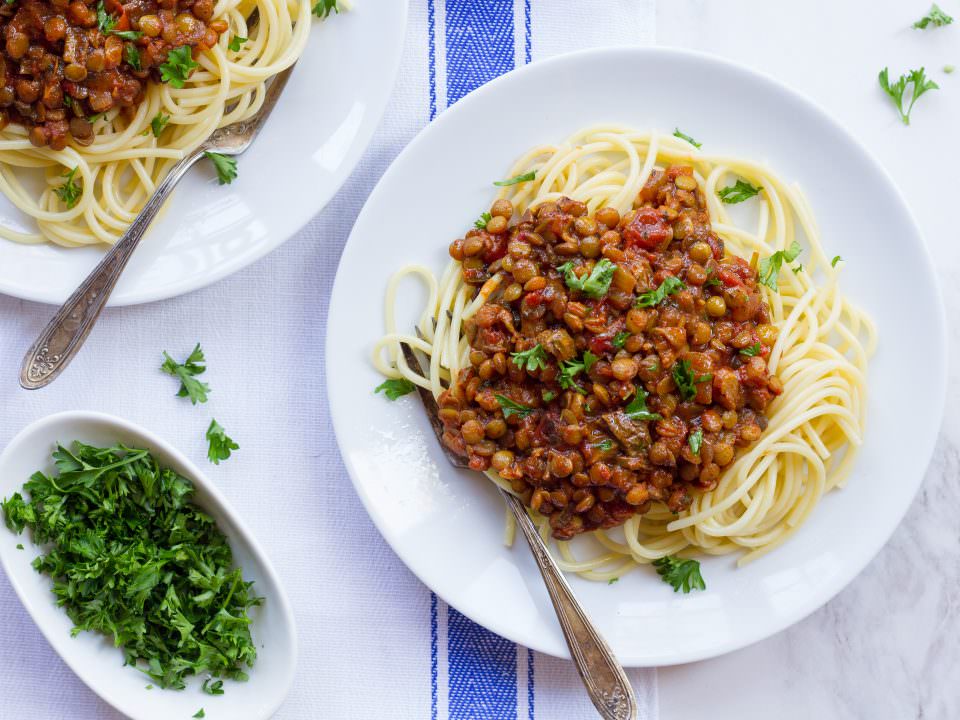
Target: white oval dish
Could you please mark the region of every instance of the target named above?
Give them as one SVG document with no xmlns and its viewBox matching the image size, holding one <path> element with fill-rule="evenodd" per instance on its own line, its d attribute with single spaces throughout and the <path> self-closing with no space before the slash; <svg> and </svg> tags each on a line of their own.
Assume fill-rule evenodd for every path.
<svg viewBox="0 0 960 720">
<path fill-rule="evenodd" d="M 407 566 L 448 603 L 479 624 L 528 647 L 557 656 L 569 655 L 538 571 L 522 541 L 507 549 L 503 544 L 503 506 L 493 486 L 478 474 L 454 470 L 445 460 L 415 394 L 392 403 L 371 392 L 381 381 L 368 356 L 383 331 L 383 291 L 391 274 L 406 263 L 421 263 L 440 272 L 448 261 L 447 244 L 464 233 L 495 196 L 491 181 L 502 178 L 516 158 L 532 147 L 561 140 L 583 127 L 605 122 L 670 133 L 678 126 L 710 150 L 765 161 L 782 177 L 802 185 L 817 218 L 828 255 L 843 255 L 843 291 L 877 321 L 881 346 L 870 364 L 866 438 L 846 487 L 825 497 L 805 525 L 784 546 L 738 570 L 730 556 L 702 559 L 708 591 L 674 595 L 650 570 L 633 572 L 612 586 L 569 577 L 576 594 L 626 666 L 653 666 L 700 660 L 739 648 L 784 629 L 824 604 L 857 575 L 891 535 L 918 490 L 937 436 L 945 395 L 946 357 L 945 322 L 936 274 L 916 222 L 888 174 L 857 140 L 814 103 L 775 80 L 739 65 L 698 53 L 664 48 L 607 48 L 571 54 L 521 68 L 486 85 L 445 111 L 398 156 L 368 199 L 345 248 L 331 297 L 326 347 L 329 401 L 338 443 L 355 488 L 379 530 Z M 424 300 L 412 283 L 401 290 L 398 321 L 412 327 Z M 905 378 L 910 378 L 910 406 L 924 409 L 906 421 L 889 407 L 889 398 L 902 396 Z M 615 98 L 608 103 L 570 102 L 568 94 L 543 91 L 556 86 L 560 77 L 563 87 L 584 88 L 590 98 Z M 916 372 L 917 348 L 923 348 L 923 372 Z M 537 112 L 525 112 L 534 98 Z"/>
<path fill-rule="evenodd" d="M 204 287 L 249 265 L 290 238 L 328 203 L 352 172 L 372 138 L 388 102 L 399 65 L 406 27 L 407 0 L 362 0 L 349 11 L 313 23 L 309 42 L 274 112 L 254 145 L 239 160 L 239 178 L 228 186 L 219 186 L 208 163 L 200 163 L 182 180 L 163 214 L 156 220 L 125 271 L 109 301 L 111 307 L 163 300 Z M 20 245 L 0 239 L 0 293 L 38 302 L 62 304 L 103 256 L 104 246 L 70 249 L 49 245 Z M 12 205 L 0 194 L 0 224 L 29 229 Z"/>
<path fill-rule="evenodd" d="M 146 689 L 151 679 L 133 668 L 123 666 L 123 655 L 106 636 L 86 631 L 71 639 L 72 622 L 61 608 L 56 606 L 49 577 L 36 572 L 30 564 L 38 554 L 27 530 L 18 536 L 0 522 L 0 562 L 19 597 L 48 641 L 73 671 L 106 702 L 135 720 L 166 720 L 192 717 L 202 706 L 208 720 L 264 720 L 274 714 L 289 691 L 295 675 L 297 656 L 297 638 L 292 608 L 268 557 L 213 483 L 181 453 L 154 434 L 127 421 L 106 414 L 80 411 L 54 414 L 29 425 L 12 440 L 0 456 L 0 498 L 9 498 L 36 470 L 54 471 L 50 455 L 58 442 L 65 445 L 73 441 L 109 446 L 118 442 L 150 450 L 162 466 L 169 467 L 192 481 L 196 487 L 195 502 L 213 517 L 230 542 L 236 564 L 242 568 L 245 579 L 254 581 L 254 591 L 265 600 L 262 606 L 251 609 L 251 632 L 259 655 L 247 682 L 224 681 L 224 695 L 212 696 L 199 691 L 202 678 L 189 680 L 185 691 Z M 2 648 L 0 654 L 16 653 L 17 648 Z M 20 542 L 26 550 L 15 548 Z"/>
</svg>

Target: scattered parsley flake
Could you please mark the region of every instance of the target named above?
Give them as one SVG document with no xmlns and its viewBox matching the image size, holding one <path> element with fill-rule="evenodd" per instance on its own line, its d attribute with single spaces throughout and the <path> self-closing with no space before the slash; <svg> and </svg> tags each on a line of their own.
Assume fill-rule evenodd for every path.
<svg viewBox="0 0 960 720">
<path fill-rule="evenodd" d="M 138 72 L 142 71 L 142 66 L 139 52 L 135 45 L 131 44 L 126 44 L 124 50 L 126 62 L 136 71 Z"/>
<path fill-rule="evenodd" d="M 925 70 L 922 66 L 919 70 L 911 70 L 908 74 L 902 75 L 892 86 L 889 81 L 888 70 L 886 66 L 878 75 L 878 80 L 881 87 L 893 101 L 896 106 L 902 122 L 906 125 L 910 125 L 910 117 L 914 103 L 928 90 L 940 89 L 938 85 L 925 77 Z M 912 85 L 912 95 L 908 106 L 904 109 L 905 95 L 908 85 Z"/>
<path fill-rule="evenodd" d="M 230 40 L 228 44 L 228 49 L 234 52 L 239 52 L 241 49 L 241 45 L 248 41 L 248 37 L 242 37 L 238 35 L 234 35 Z"/>
<path fill-rule="evenodd" d="M 312 6 L 312 13 L 316 16 L 322 19 L 326 19 L 332 13 L 339 14 L 339 10 L 337 0 L 318 0 L 318 2 Z"/>
<path fill-rule="evenodd" d="M 516 416 L 522 419 L 533 413 L 534 409 L 516 402 L 505 396 L 497 393 L 495 396 L 502 409 L 505 418 Z"/>
<path fill-rule="evenodd" d="M 551 390 L 545 390 L 547 391 L 542 391 L 541 395 L 544 402 L 548 403 L 554 399 L 557 395 L 557 393 Z"/>
<path fill-rule="evenodd" d="M 832 258 L 831 263 L 831 267 L 836 267 L 837 263 L 841 261 L 842 257 L 838 255 Z"/>
<path fill-rule="evenodd" d="M 628 331 L 622 331 L 615 336 L 611 342 L 614 348 L 621 349 L 624 347 L 626 341 L 632 334 Z"/>
<path fill-rule="evenodd" d="M 150 128 L 142 133 L 145 135 L 152 132 L 155 138 L 159 138 L 165 128 L 170 120 L 170 116 L 159 113 L 150 121 Z"/>
<path fill-rule="evenodd" d="M 415 384 L 411 381 L 405 378 L 392 378 L 386 380 L 374 389 L 374 393 L 383 392 L 389 400 L 394 401 L 400 397 L 413 392 L 416 388 Z"/>
<path fill-rule="evenodd" d="M 201 708 L 191 717 L 196 718 L 205 718 L 205 712 L 203 708 Z"/>
<path fill-rule="evenodd" d="M 180 379 L 181 385 L 176 395 L 180 397 L 188 397 L 193 405 L 207 402 L 207 395 L 210 391 L 209 385 L 196 379 L 197 375 L 204 373 L 206 369 L 204 354 L 199 342 L 182 365 L 174 361 L 167 352 L 163 350 L 164 361 L 161 366 L 161 370 Z"/>
<path fill-rule="evenodd" d="M 668 276 L 664 280 L 656 289 L 641 293 L 634 302 L 634 307 L 641 308 L 647 308 L 654 307 L 664 301 L 668 295 L 675 294 L 686 287 L 684 283 L 679 279 L 673 276 Z"/>
<path fill-rule="evenodd" d="M 82 187 L 73 180 L 78 170 L 78 166 L 66 172 L 61 176 L 67 179 L 59 186 L 54 188 L 54 192 L 61 201 L 66 205 L 69 210 L 75 207 L 83 193 Z"/>
<path fill-rule="evenodd" d="M 803 249 L 797 241 L 793 241 L 787 250 L 780 250 L 773 253 L 770 257 L 761 259 L 758 268 L 758 282 L 775 291 L 778 291 L 778 281 L 779 273 L 784 263 L 790 263 L 797 259 Z"/>
<path fill-rule="evenodd" d="M 213 162 L 217 174 L 218 184 L 221 185 L 230 184 L 237 176 L 237 162 L 236 158 L 213 152 L 207 151 L 203 155 Z"/>
<path fill-rule="evenodd" d="M 615 577 L 608 580 L 608 585 L 611 585 L 619 581 L 620 578 L 619 577 Z"/>
<path fill-rule="evenodd" d="M 172 87 L 180 89 L 184 87 L 186 81 L 195 68 L 199 67 L 198 63 L 193 60 L 191 47 L 185 45 L 169 51 L 166 61 L 159 66 L 161 81 L 169 83 Z"/>
<path fill-rule="evenodd" d="M 218 680 L 211 682 L 212 678 L 207 678 L 202 685 L 202 691 L 210 695 L 224 695 L 222 680 Z"/>
<path fill-rule="evenodd" d="M 646 404 L 646 401 L 649 394 L 643 387 L 635 386 L 636 393 L 632 401 L 624 408 L 624 413 L 633 420 L 644 420 L 653 421 L 662 419 L 661 415 L 649 411 Z"/>
<path fill-rule="evenodd" d="M 761 342 L 757 342 L 752 345 L 748 347 L 743 348 L 739 350 L 739 354 L 741 354 L 749 357 L 753 357 L 758 356 L 761 352 Z"/>
<path fill-rule="evenodd" d="M 590 273 L 581 278 L 576 275 L 572 260 L 556 268 L 561 273 L 567 286 L 571 289 L 576 290 L 593 299 L 598 299 L 604 296 L 608 292 L 616 267 L 608 258 L 603 258 L 596 263 Z"/>
<path fill-rule="evenodd" d="M 209 444 L 208 451 L 208 459 L 216 465 L 230 457 L 233 450 L 239 449 L 239 445 L 226 435 L 224 428 L 213 418 L 207 431 L 206 436 Z"/>
<path fill-rule="evenodd" d="M 605 439 L 598 443 L 596 447 L 602 451 L 606 452 L 614 448 L 614 442 L 609 439 Z"/>
<path fill-rule="evenodd" d="M 698 142 L 690 136 L 685 134 L 678 129 L 680 128 L 675 128 L 673 135 L 674 136 L 683 140 L 684 140 L 698 149 L 702 147 L 702 143 Z"/>
<path fill-rule="evenodd" d="M 943 72 L 946 74 L 951 74 L 955 72 L 955 66 L 951 64 L 943 66 Z"/>
<path fill-rule="evenodd" d="M 951 24 L 954 19 L 943 11 L 936 3 L 933 3 L 929 12 L 919 20 L 913 23 L 912 27 L 916 29 L 925 29 L 930 25 L 937 27 L 942 27 Z"/>
<path fill-rule="evenodd" d="M 702 429 L 698 428 L 688 436 L 688 444 L 690 449 L 693 454 L 699 456 L 703 440 L 703 433 Z"/>
<path fill-rule="evenodd" d="M 676 593 L 681 590 L 687 594 L 693 589 L 706 590 L 706 585 L 701 575 L 699 561 L 691 559 L 679 559 L 668 555 L 653 562 L 653 565 L 663 581 L 671 585 Z"/>
<path fill-rule="evenodd" d="M 112 15 L 106 12 L 103 0 L 100 0 L 97 6 L 96 12 L 97 26 L 101 33 L 106 34 L 111 33 L 117 22 L 117 19 Z"/>
<path fill-rule="evenodd" d="M 742 202 L 759 194 L 763 190 L 762 186 L 753 187 L 750 183 L 738 179 L 734 185 L 728 186 L 717 191 L 717 193 L 724 204 L 734 204 Z"/>
<path fill-rule="evenodd" d="M 708 381 L 712 379 L 712 374 L 697 376 L 692 372 L 689 360 L 681 359 L 675 363 L 672 369 L 672 377 L 684 401 L 688 401 L 694 398 L 697 392 L 696 384 Z"/>
<path fill-rule="evenodd" d="M 24 550 L 24 547 L 22 543 L 18 543 L 16 546 L 16 549 L 20 550 Z"/>
<path fill-rule="evenodd" d="M 116 31 L 114 30 L 110 33 L 120 38 L 131 42 L 139 39 L 143 37 L 143 33 L 140 31 L 134 31 L 130 30 L 126 31 Z"/>
<path fill-rule="evenodd" d="M 561 370 L 558 380 L 562 388 L 567 389 L 573 389 L 582 394 L 586 394 L 586 391 L 577 384 L 574 379 L 581 371 L 585 372 L 589 372 L 590 368 L 600 359 L 588 350 L 585 351 L 581 360 L 573 359 L 561 363 Z"/>
<path fill-rule="evenodd" d="M 483 212 L 480 216 L 474 223 L 474 227 L 479 230 L 484 230 L 487 224 L 492 218 L 491 212 Z"/>
<path fill-rule="evenodd" d="M 506 180 L 496 181 L 493 184 L 500 187 L 509 186 L 524 182 L 533 181 L 536 175 L 536 171 L 534 170 L 514 177 Z"/>
<path fill-rule="evenodd" d="M 520 368 L 524 368 L 529 372 L 533 372 L 539 369 L 546 369 L 547 365 L 547 356 L 543 346 L 539 343 L 532 348 L 526 351 L 511 353 L 512 362 Z"/>
</svg>

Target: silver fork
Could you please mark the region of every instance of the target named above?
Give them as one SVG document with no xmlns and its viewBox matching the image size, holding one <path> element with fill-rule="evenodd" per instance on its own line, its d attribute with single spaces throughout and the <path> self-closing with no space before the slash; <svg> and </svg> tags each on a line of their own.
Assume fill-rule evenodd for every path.
<svg viewBox="0 0 960 720">
<path fill-rule="evenodd" d="M 275 106 L 293 70 L 293 65 L 273 78 L 267 89 L 263 105 L 254 117 L 216 130 L 202 144 L 176 164 L 159 186 L 126 232 L 63 305 L 27 352 L 21 366 L 20 383 L 24 389 L 36 389 L 46 386 L 58 377 L 79 351 L 95 324 L 122 273 L 151 223 L 181 178 L 207 151 L 232 156 L 240 155 L 252 144 Z"/>
<path fill-rule="evenodd" d="M 544 542 L 520 499 L 500 489 L 501 494 L 515 518 L 531 550 L 545 583 L 573 660 L 592 702 L 604 720 L 635 720 L 637 711 L 635 695 L 622 667 L 603 638 L 593 625 L 577 600 L 559 568 L 549 553 Z M 418 392 L 440 446 L 450 463 L 458 468 L 469 469 L 467 462 L 444 444 L 442 439 L 444 427 L 439 417 L 437 402 L 430 391 L 417 386 Z M 422 373 L 422 367 L 414 352 L 407 344 L 400 343 L 408 366 Z"/>
</svg>

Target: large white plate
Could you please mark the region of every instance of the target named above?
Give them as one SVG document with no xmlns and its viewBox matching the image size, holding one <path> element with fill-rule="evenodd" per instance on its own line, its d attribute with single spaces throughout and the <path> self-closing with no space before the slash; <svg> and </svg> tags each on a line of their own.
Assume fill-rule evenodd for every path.
<svg viewBox="0 0 960 720">
<path fill-rule="evenodd" d="M 403 561 L 442 598 L 475 621 L 512 640 L 556 656 L 568 654 L 542 582 L 522 540 L 512 549 L 502 546 L 504 510 L 491 484 L 480 476 L 452 469 L 445 461 L 414 395 L 392 404 L 371 391 L 380 381 L 367 357 L 383 326 L 382 290 L 390 274 L 411 260 L 443 268 L 447 247 L 492 200 L 491 180 L 499 178 L 522 151 L 539 143 L 556 141 L 588 123 L 613 122 L 670 132 L 678 125 L 713 150 L 767 160 L 783 177 L 801 182 L 818 217 L 828 255 L 843 255 L 845 292 L 872 314 L 879 328 L 880 348 L 870 367 L 867 438 L 847 487 L 826 497 L 808 522 L 784 547 L 738 570 L 730 557 L 703 560 L 708 591 L 676 595 L 649 571 L 636 571 L 612 586 L 572 578 L 573 587 L 623 663 L 629 666 L 653 666 L 708 658 L 767 637 L 806 616 L 836 594 L 866 565 L 892 533 L 914 496 L 933 449 L 944 401 L 946 353 L 944 316 L 930 258 L 915 222 L 889 176 L 858 142 L 813 103 L 767 77 L 730 63 L 690 52 L 653 48 L 588 51 L 529 66 L 487 85 L 445 112 L 397 158 L 369 199 L 346 246 L 333 291 L 327 341 L 330 406 L 344 461 L 370 516 Z M 415 296 L 400 317 L 414 318 Z"/>
<path fill-rule="evenodd" d="M 111 297 L 110 306 L 135 304 L 169 298 L 204 287 L 247 266 L 287 240 L 323 208 L 349 176 L 370 141 L 388 100 L 399 64 L 406 23 L 407 0 L 362 0 L 350 11 L 313 23 L 309 43 L 278 105 L 254 146 L 239 161 L 239 178 L 229 186 L 219 186 L 210 168 L 203 162 L 183 179 L 163 215 L 154 223 Z M 36 301 L 61 304 L 102 257 L 103 248 L 64 249 L 53 246 L 22 246 L 0 240 L 0 293 Z M 0 224 L 24 227 L 22 218 L 6 199 L 0 196 Z"/>
</svg>

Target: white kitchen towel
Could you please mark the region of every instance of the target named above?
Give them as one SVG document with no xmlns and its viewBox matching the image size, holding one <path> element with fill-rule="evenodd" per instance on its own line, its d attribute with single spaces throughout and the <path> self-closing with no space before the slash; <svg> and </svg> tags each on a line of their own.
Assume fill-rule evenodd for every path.
<svg viewBox="0 0 960 720">
<path fill-rule="evenodd" d="M 0 443 L 5 443 L 25 424 L 49 413 L 73 408 L 117 413 L 170 439 L 198 462 L 206 463 L 203 432 L 213 415 L 241 446 L 230 460 L 209 472 L 259 537 L 276 564 L 296 611 L 300 641 L 300 662 L 294 689 L 276 717 L 288 719 L 493 720 L 577 720 L 596 717 L 572 664 L 524 649 L 479 627 L 435 597 L 397 559 L 370 522 L 351 487 L 334 441 L 325 395 L 323 349 L 328 301 L 338 259 L 357 213 L 385 167 L 422 126 L 476 87 L 528 61 L 585 47 L 653 42 L 655 17 L 653 0 L 607 0 L 595 3 L 570 3 L 565 0 L 411 0 L 409 26 L 398 84 L 379 131 L 355 173 L 328 207 L 291 241 L 259 263 L 210 288 L 166 302 L 108 311 L 85 349 L 63 378 L 44 391 L 28 393 L 15 386 L 21 353 L 49 317 L 50 308 L 0 297 Z M 119 716 L 82 685 L 54 654 L 19 603 L 5 577 L 0 577 L 0 719 L 88 720 Z M 174 396 L 176 383 L 158 371 L 161 350 L 184 357 L 199 339 L 209 363 L 210 402 L 197 408 Z M 657 719 L 656 671 L 630 671 L 644 720 Z M 197 694 L 210 720 L 231 720 L 217 713 L 217 698 Z M 568 93 L 572 102 L 590 97 L 590 89 L 559 86 L 546 90 Z"/>
</svg>

